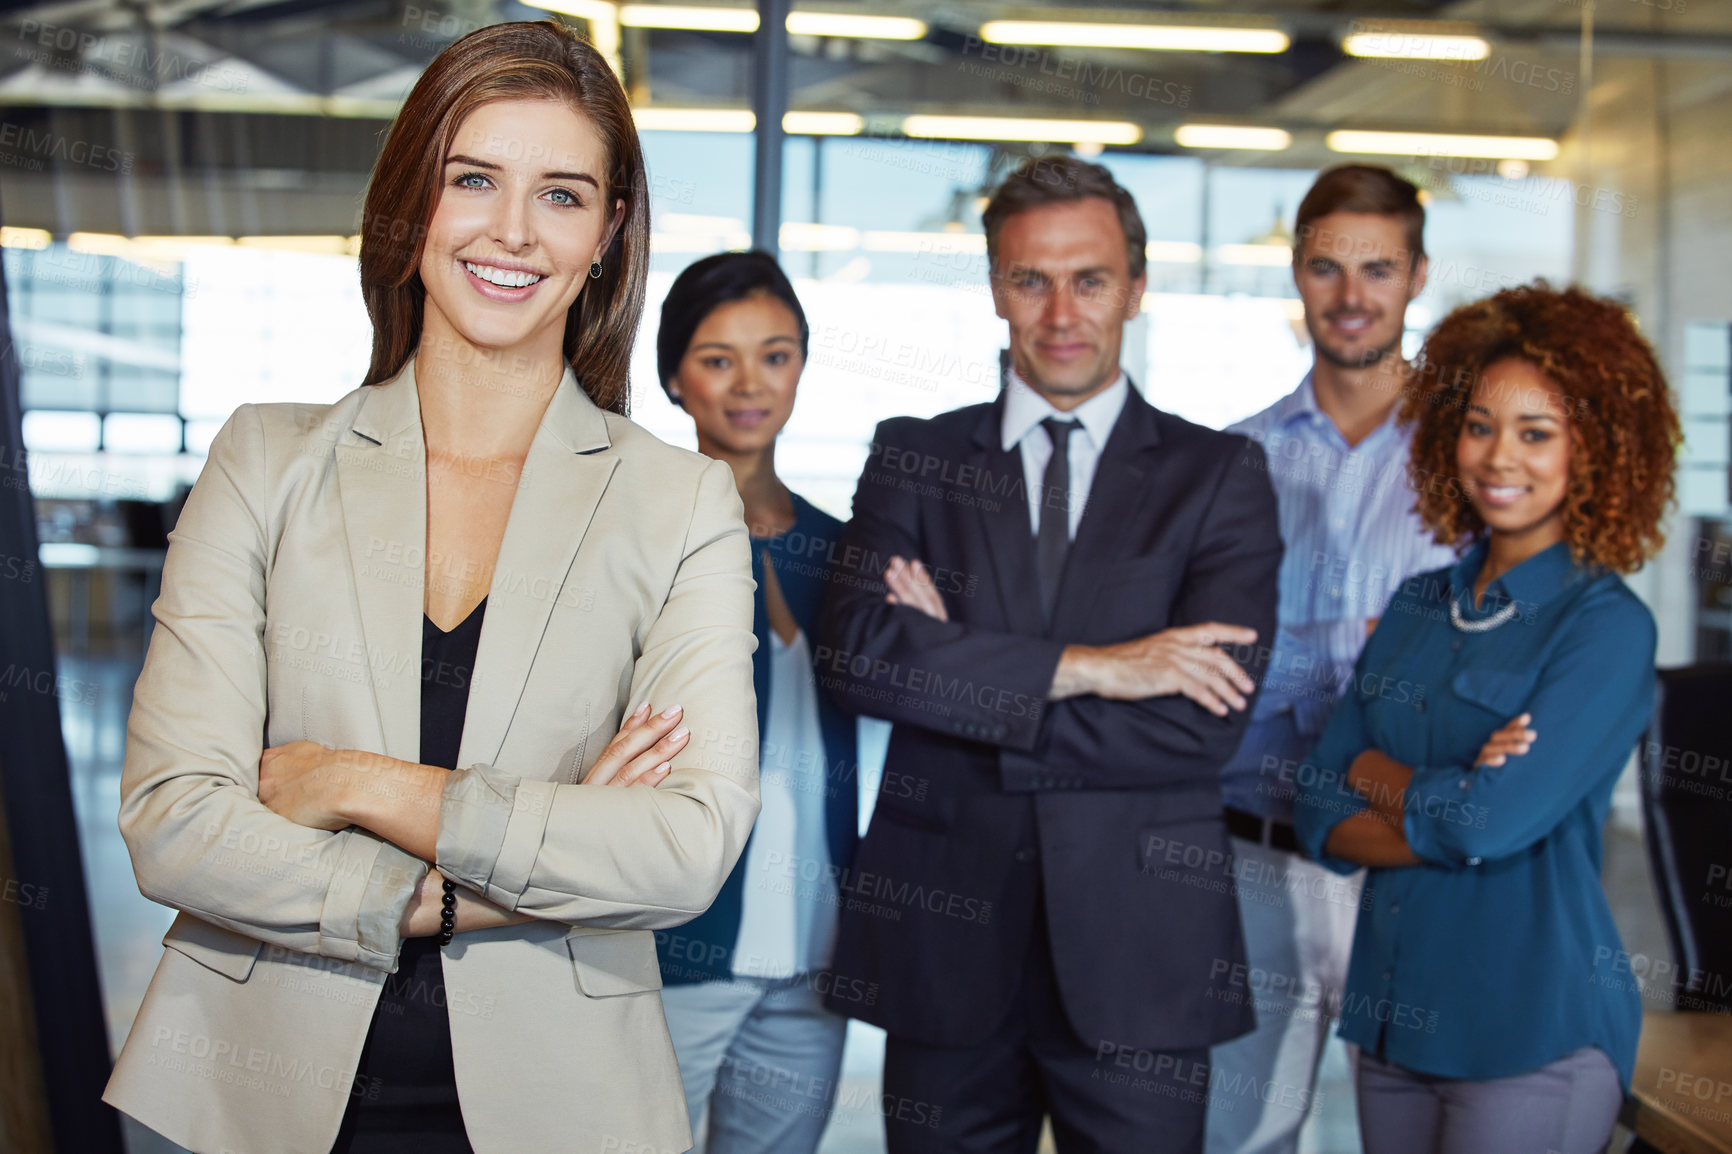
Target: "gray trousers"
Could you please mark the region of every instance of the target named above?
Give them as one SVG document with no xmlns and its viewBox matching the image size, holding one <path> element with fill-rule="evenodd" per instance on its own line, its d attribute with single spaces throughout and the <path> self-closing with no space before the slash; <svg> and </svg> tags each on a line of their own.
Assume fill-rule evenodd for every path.
<svg viewBox="0 0 1732 1154">
<path fill-rule="evenodd" d="M 1589 1046 L 1530 1073 L 1499 1079 L 1478 1081 L 1433 1077 L 1389 1064 L 1361 1051 L 1357 1063 L 1358 1110 L 1365 1154 L 1602 1154 L 1624 1098 L 1616 1069 L 1602 1051 Z"/>
<path fill-rule="evenodd" d="M 708 1154 L 811 1154 L 815 1151 L 835 1101 L 847 1020 L 825 1009 L 812 974 L 786 979 L 734 979 L 663 987 L 662 1000 L 683 1083 L 697 1148 Z M 707 1133 L 700 1132 L 707 1106 Z"/>
<path fill-rule="evenodd" d="M 1242 980 L 1235 976 L 1231 992 L 1253 1002 L 1258 1022 L 1255 1032 L 1212 1048 L 1212 1086 L 1207 1121 L 1207 1154 L 1295 1154 L 1301 1128 L 1316 1096 L 1316 1071 L 1341 1002 L 1364 874 L 1342 877 L 1302 857 L 1235 837 L 1231 849 L 1240 868 L 1236 886 L 1249 966 Z"/>
</svg>

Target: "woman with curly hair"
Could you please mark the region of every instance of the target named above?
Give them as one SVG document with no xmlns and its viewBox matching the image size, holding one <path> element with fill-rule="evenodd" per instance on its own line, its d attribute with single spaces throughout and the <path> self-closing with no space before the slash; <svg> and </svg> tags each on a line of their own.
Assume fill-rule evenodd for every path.
<svg viewBox="0 0 1732 1154">
<path fill-rule="evenodd" d="M 1603 830 L 1613 788 L 1652 708 L 1655 628 L 1650 612 L 1620 579 L 1659 549 L 1680 427 L 1654 353 L 1621 305 L 1541 283 L 1506 291 L 1452 312 L 1424 344 L 1400 419 L 1414 427 L 1410 468 L 1420 514 L 1440 541 L 1464 550 L 1456 565 L 1408 579 L 1364 648 L 1353 681 L 1308 760 L 1298 768 L 1297 837 L 1308 855 L 1343 873 L 1369 866 L 1341 1017 L 1341 1036 L 1358 1047 L 1359 1114 L 1366 1154 L 1585 1154 L 1603 1149 L 1632 1074 L 1642 1010 L 1600 882 Z"/>
</svg>

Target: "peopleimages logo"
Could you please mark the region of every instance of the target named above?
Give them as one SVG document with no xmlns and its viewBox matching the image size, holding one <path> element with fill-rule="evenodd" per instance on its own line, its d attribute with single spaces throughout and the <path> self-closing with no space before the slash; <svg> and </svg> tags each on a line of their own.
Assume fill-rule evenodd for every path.
<svg viewBox="0 0 1732 1154">
<path fill-rule="evenodd" d="M 134 155 L 107 146 L 13 123 L 0 123 L 0 147 L 10 158 L 53 159 L 66 163 L 126 175 L 133 171 Z"/>
</svg>

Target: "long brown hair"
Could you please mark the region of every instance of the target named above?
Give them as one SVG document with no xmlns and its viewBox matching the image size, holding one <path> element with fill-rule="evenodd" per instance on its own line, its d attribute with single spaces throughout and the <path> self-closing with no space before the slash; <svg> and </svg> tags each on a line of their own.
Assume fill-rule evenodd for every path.
<svg viewBox="0 0 1732 1154">
<path fill-rule="evenodd" d="M 616 199 L 624 201 L 623 216 L 601 261 L 602 276 L 588 281 L 566 317 L 562 355 L 596 406 L 622 414 L 627 413 L 629 361 L 645 300 L 650 228 L 644 159 L 627 98 L 604 58 L 572 30 L 552 21 L 498 23 L 469 33 L 441 52 L 417 81 L 395 121 L 374 168 L 365 200 L 359 264 L 364 300 L 374 327 L 372 358 L 364 384 L 378 384 L 395 377 L 420 344 L 425 290 L 418 271 L 430 222 L 441 191 L 444 157 L 458 125 L 481 105 L 501 100 L 552 99 L 564 102 L 594 124 L 607 156 L 607 178 L 600 197 L 611 222 Z"/>
</svg>

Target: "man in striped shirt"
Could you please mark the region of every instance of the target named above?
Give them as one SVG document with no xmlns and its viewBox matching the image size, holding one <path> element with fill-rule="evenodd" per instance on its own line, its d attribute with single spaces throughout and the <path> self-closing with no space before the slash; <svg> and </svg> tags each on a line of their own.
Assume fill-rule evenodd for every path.
<svg viewBox="0 0 1732 1154">
<path fill-rule="evenodd" d="M 1280 571 L 1279 630 L 1265 681 L 1242 744 L 1222 776 L 1249 967 L 1233 984 L 1258 1013 L 1256 1032 L 1215 1048 L 1207 1147 L 1209 1154 L 1292 1154 L 1311 1103 L 1318 1061 L 1339 1004 L 1359 901 L 1361 874 L 1346 880 L 1298 856 L 1292 825 L 1296 772 L 1345 687 L 1368 633 L 1404 577 L 1453 561 L 1453 551 L 1432 541 L 1413 512 L 1414 494 L 1407 475 L 1408 435 L 1394 423 L 1409 369 L 1400 350 L 1407 306 L 1423 289 L 1427 268 L 1422 241 L 1424 214 L 1415 186 L 1384 168 L 1347 164 L 1322 173 L 1297 210 L 1294 274 L 1314 352 L 1313 368 L 1291 394 L 1232 428 L 1263 445 L 1277 498 L 1285 552 Z M 1423 695 L 1423 687 L 1395 684 L 1387 692 Z"/>
</svg>

